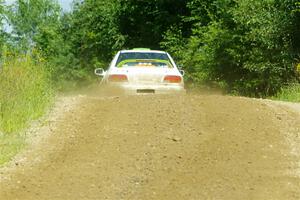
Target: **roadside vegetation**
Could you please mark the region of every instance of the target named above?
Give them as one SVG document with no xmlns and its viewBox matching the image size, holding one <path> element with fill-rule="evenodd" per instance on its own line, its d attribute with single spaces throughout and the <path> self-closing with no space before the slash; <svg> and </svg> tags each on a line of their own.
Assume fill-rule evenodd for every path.
<svg viewBox="0 0 300 200">
<path fill-rule="evenodd" d="M 275 100 L 277 100 L 286 101 L 299 103 L 300 101 L 300 84 L 298 83 L 294 83 L 296 84 L 292 84 L 285 87 L 282 87 L 280 91 L 272 98 Z"/>
<path fill-rule="evenodd" d="M 41 54 L 51 66 L 53 80 L 59 89 L 68 84 L 87 82 L 92 80 L 91 76 L 94 68 L 99 67 L 107 68 L 113 55 L 120 49 L 130 49 L 136 47 L 143 47 L 166 50 L 171 53 L 186 72 L 186 81 L 196 85 L 210 85 L 220 88 L 229 93 L 240 95 L 256 97 L 266 97 L 276 95 L 282 87 L 298 81 L 296 66 L 300 63 L 300 0 L 244 0 L 240 1 L 232 0 L 191 0 L 173 1 L 169 0 L 151 1 L 120 0 L 84 1 L 74 0 L 71 12 L 63 12 L 59 4 L 52 0 L 18 0 L 13 4 L 9 6 L 2 4 L 4 17 L 11 29 L 9 33 L 2 31 L 2 43 L 22 52 L 26 52 L 33 48 L 38 49 Z"/>
<path fill-rule="evenodd" d="M 223 90 L 230 94 L 258 97 L 272 97 L 278 99 L 299 102 L 299 74 L 296 67 L 300 62 L 300 0 L 184 0 L 180 1 L 168 0 L 153 1 L 119 0 L 104 0 L 100 1 L 88 0 L 74 0 L 72 8 L 69 12 L 64 12 L 56 0 L 17 0 L 12 5 L 0 0 L 0 55 L 0 90 L 0 163 L 10 158 L 13 153 L 6 152 L 17 152 L 22 143 L 24 136 L 16 134 L 28 126 L 29 121 L 36 119 L 45 113 L 57 91 L 83 84 L 87 84 L 93 81 L 93 69 L 98 67 L 107 68 L 113 55 L 120 49 L 130 49 L 136 47 L 147 47 L 153 49 L 161 49 L 170 52 L 177 62 L 186 72 L 186 82 L 193 86 L 204 85 Z"/>
<path fill-rule="evenodd" d="M 49 71 L 44 66 L 43 61 L 37 61 L 41 58 L 34 60 L 31 56 L 25 55 L 27 56 L 10 57 L 6 57 L 6 60 L 2 67 L 0 75 L 0 111 L 1 109 L 0 123 L 1 131 L 8 133 L 14 132 L 26 127 L 27 121 L 36 119 L 42 115 L 46 106 L 52 101 L 52 89 Z"/>
<path fill-rule="evenodd" d="M 5 162 L 15 154 L 24 145 L 25 139 L 25 135 L 20 134 L 19 131 L 27 127 L 29 122 L 38 118 L 44 114 L 45 110 L 50 104 L 53 98 L 53 92 L 50 77 L 50 73 L 44 65 L 43 60 L 36 55 L 36 57 L 25 55 L 20 55 L 16 56 L 10 55 L 3 55 L 4 62 L 1 67 L 0 80 L 0 151 L 0 164 Z"/>
</svg>

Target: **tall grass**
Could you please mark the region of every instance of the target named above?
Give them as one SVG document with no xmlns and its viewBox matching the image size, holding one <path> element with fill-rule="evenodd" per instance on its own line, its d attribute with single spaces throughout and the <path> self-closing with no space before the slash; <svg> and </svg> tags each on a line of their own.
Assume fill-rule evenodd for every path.
<svg viewBox="0 0 300 200">
<path fill-rule="evenodd" d="M 24 142 L 24 136 L 20 135 L 18 132 L 27 127 L 30 121 L 42 116 L 46 108 L 52 100 L 53 92 L 50 79 L 50 72 L 47 70 L 46 63 L 41 60 L 38 56 L 26 55 L 22 56 L 9 56 L 11 57 L 4 56 L 0 70 L 0 164 L 11 158 L 22 146 Z"/>
<path fill-rule="evenodd" d="M 281 90 L 273 99 L 277 100 L 293 102 L 300 102 L 300 85 L 299 83 L 295 83 L 281 89 Z"/>
</svg>

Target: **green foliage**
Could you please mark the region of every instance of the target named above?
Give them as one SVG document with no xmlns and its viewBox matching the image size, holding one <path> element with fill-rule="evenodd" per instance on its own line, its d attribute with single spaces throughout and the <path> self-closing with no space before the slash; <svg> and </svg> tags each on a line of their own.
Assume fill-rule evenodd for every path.
<svg viewBox="0 0 300 200">
<path fill-rule="evenodd" d="M 293 83 L 280 89 L 278 93 L 273 97 L 273 99 L 278 100 L 284 101 L 295 102 L 299 103 L 300 101 L 300 84 L 298 83 Z"/>
<path fill-rule="evenodd" d="M 42 115 L 51 101 L 53 95 L 52 90 L 49 71 L 46 71 L 45 64 L 40 57 L 36 55 L 32 56 L 27 55 L 25 56 L 17 55 L 19 56 L 10 56 L 5 54 L 1 68 L 0 77 L 0 131 L 8 133 L 18 131 L 27 125 L 28 121 L 36 119 Z"/>
<path fill-rule="evenodd" d="M 17 154 L 25 145 L 25 135 L 19 134 L 6 134 L 0 133 L 0 167 L 3 163 L 4 164 L 7 162 Z"/>
<path fill-rule="evenodd" d="M 168 49 L 169 53 L 171 53 L 173 58 L 179 61 L 183 61 L 185 57 L 186 50 L 185 45 L 188 41 L 188 39 L 184 38 L 182 31 L 182 30 L 177 27 L 171 27 L 168 31 L 167 30 L 163 36 L 162 42 L 160 42 L 160 46 L 165 49 Z"/>
<path fill-rule="evenodd" d="M 61 11 L 60 7 L 56 1 L 50 0 L 17 0 L 14 4 L 9 7 L 7 13 L 8 24 L 12 27 L 12 35 L 17 43 L 17 45 L 21 46 L 21 49 L 25 51 L 34 47 L 35 47 L 37 41 L 35 40 L 37 35 L 42 34 L 45 28 L 50 29 L 55 29 L 59 21 Z"/>
<path fill-rule="evenodd" d="M 45 63 L 39 55 L 35 53 L 32 56 L 28 55 L 25 56 L 12 53 L 4 49 L 2 56 L 2 64 L 0 68 L 0 165 L 10 160 L 14 155 L 18 153 L 25 143 L 25 137 L 27 136 L 18 132 L 27 127 L 29 122 L 38 118 L 44 114 L 47 107 L 50 105 L 53 98 L 53 92 L 50 77 L 50 72 L 46 70 Z"/>
<path fill-rule="evenodd" d="M 68 26 L 64 31 L 66 34 L 66 40 L 70 42 L 73 54 L 79 59 L 79 65 L 84 68 L 91 70 L 96 67 L 102 67 L 107 68 L 109 62 L 117 51 L 124 48 L 144 47 L 155 48 L 159 48 L 159 43 L 163 37 L 163 33 L 171 27 L 179 24 L 186 31 L 182 31 L 185 36 L 189 32 L 188 23 L 181 21 L 182 16 L 188 13 L 185 0 L 176 2 L 168 0 L 154 1 L 148 1 L 142 0 L 138 1 L 128 0 L 123 0 L 111 1 L 111 0 L 97 1 L 87 0 L 83 2 L 79 1 L 75 4 L 73 12 L 69 14 L 67 18 L 63 23 L 67 22 Z"/>
<path fill-rule="evenodd" d="M 8 10 L 7 18 L 13 29 L 11 36 L 13 39 L 11 43 L 17 51 L 23 52 L 34 48 L 39 50 L 49 63 L 45 66 L 52 70 L 52 77 L 58 85 L 71 81 L 83 82 L 90 79 L 94 68 L 99 67 L 107 68 L 112 57 L 119 49 L 138 47 L 163 48 L 170 52 L 176 59 L 179 64 L 184 66 L 187 73 L 186 80 L 200 84 L 217 85 L 232 93 L 254 96 L 265 96 L 274 94 L 285 84 L 296 79 L 295 66 L 299 61 L 300 43 L 300 23 L 299 0 L 240 0 L 183 0 L 179 1 L 163 0 L 154 1 L 138 0 L 105 0 L 101 1 L 87 0 L 83 1 L 75 0 L 72 12 L 68 13 L 62 13 L 57 1 L 43 0 L 17 0 Z"/>
<path fill-rule="evenodd" d="M 253 96 L 265 96 L 275 94 L 280 89 L 282 85 L 295 79 L 295 59 L 299 58 L 299 36 L 295 33 L 300 30 L 294 29 L 298 22 L 297 17 L 293 11 L 295 2 L 291 0 L 282 1 L 270 0 L 256 1 L 258 0 L 244 0 L 238 1 L 228 0 L 224 1 L 218 0 L 205 1 L 201 0 L 192 0 L 187 4 L 191 10 L 192 16 L 186 17 L 184 20 L 193 21 L 194 25 L 192 35 L 186 39 L 188 40 L 185 45 L 179 44 L 180 47 L 176 47 L 172 44 L 174 34 L 166 33 L 164 40 L 161 44 L 166 49 L 178 55 L 182 52 L 180 59 L 188 73 L 188 79 L 194 82 L 215 84 L 219 84 L 230 92 Z M 184 53 L 181 49 L 185 49 Z"/>
<path fill-rule="evenodd" d="M 4 24 L 3 24 L 5 20 L 5 11 L 6 13 L 5 8 L 4 1 L 2 0 L 0 0 L 0 52 L 1 54 L 1 50 L 5 44 L 8 37 L 8 34 L 5 33 L 4 28 Z"/>
<path fill-rule="evenodd" d="M 47 0 L 18 0 L 13 5 L 8 8 L 8 22 L 12 28 L 12 37 L 10 43 L 14 50 L 22 53 L 25 52 L 30 52 L 34 49 L 38 49 L 41 54 L 47 61 L 45 67 L 52 72 L 52 77 L 57 88 L 62 88 L 65 82 L 74 81 L 78 82 L 87 79 L 87 74 L 88 68 L 80 62 L 80 55 L 76 55 L 78 49 L 80 48 L 75 45 L 77 41 L 81 40 L 81 38 L 76 38 L 76 40 L 72 40 L 72 36 L 77 32 L 74 28 L 74 34 L 71 34 L 70 29 L 74 19 L 70 20 L 70 14 L 63 13 L 57 1 Z"/>
<path fill-rule="evenodd" d="M 296 7 L 294 10 L 294 12 L 300 12 L 300 2 L 297 2 L 295 3 Z"/>
<path fill-rule="evenodd" d="M 181 26 L 183 34 L 187 35 L 190 31 L 189 23 L 185 23 L 181 21 L 182 17 L 189 14 L 187 7 L 186 1 L 182 0 L 178 1 L 168 0 L 160 0 L 156 1 L 142 0 L 137 1 L 135 0 L 119 0 L 121 7 L 118 18 L 119 18 L 119 24 L 121 33 L 126 36 L 125 46 L 130 48 L 139 47 L 147 47 L 155 49 L 159 48 L 159 44 L 163 37 L 163 33 L 169 30 L 173 26 Z"/>
<path fill-rule="evenodd" d="M 111 58 L 113 54 L 123 46 L 125 38 L 119 31 L 118 20 L 117 16 L 120 9 L 120 5 L 118 1 L 112 1 L 110 0 L 98 1 L 87 0 L 83 2 L 75 4 L 73 12 L 69 17 L 69 28 L 65 30 L 68 34 L 68 38 L 71 42 L 74 48 L 73 47 L 75 56 L 80 59 L 80 64 L 91 69 L 94 67 L 88 65 L 94 65 L 99 62 L 108 62 Z"/>
</svg>

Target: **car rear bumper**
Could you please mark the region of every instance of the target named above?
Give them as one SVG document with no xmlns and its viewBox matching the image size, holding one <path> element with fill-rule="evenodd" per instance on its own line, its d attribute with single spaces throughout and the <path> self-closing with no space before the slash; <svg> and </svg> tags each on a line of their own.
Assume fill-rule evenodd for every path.
<svg viewBox="0 0 300 200">
<path fill-rule="evenodd" d="M 177 93 L 184 94 L 186 91 L 183 86 L 178 84 L 174 85 L 170 84 L 166 85 L 158 85 L 140 84 L 114 84 L 114 86 L 116 86 L 120 88 L 124 93 L 129 95 L 144 94 L 172 94 Z"/>
</svg>

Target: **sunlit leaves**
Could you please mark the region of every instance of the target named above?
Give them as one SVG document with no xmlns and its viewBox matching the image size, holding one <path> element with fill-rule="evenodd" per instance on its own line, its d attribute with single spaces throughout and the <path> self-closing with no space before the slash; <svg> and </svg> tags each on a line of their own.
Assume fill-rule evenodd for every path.
<svg viewBox="0 0 300 200">
<path fill-rule="evenodd" d="M 177 44 L 172 43 L 174 34 L 167 32 L 163 44 L 166 49 L 175 50 L 182 52 L 179 58 L 186 68 L 189 79 L 195 81 L 202 83 L 213 82 L 219 84 L 232 92 L 236 91 L 241 94 L 249 95 L 262 96 L 273 94 L 284 84 L 294 79 L 295 75 L 295 63 L 299 57 L 300 36 L 299 21 L 300 17 L 296 15 L 299 3 L 294 0 L 238 0 L 212 0 L 208 1 L 200 0 L 190 0 L 188 6 L 191 10 L 192 15 L 183 19 L 194 23 L 193 32 L 191 36 L 187 38 L 188 42 L 180 47 L 169 46 Z M 180 54 L 175 51 L 175 55 Z"/>
</svg>

